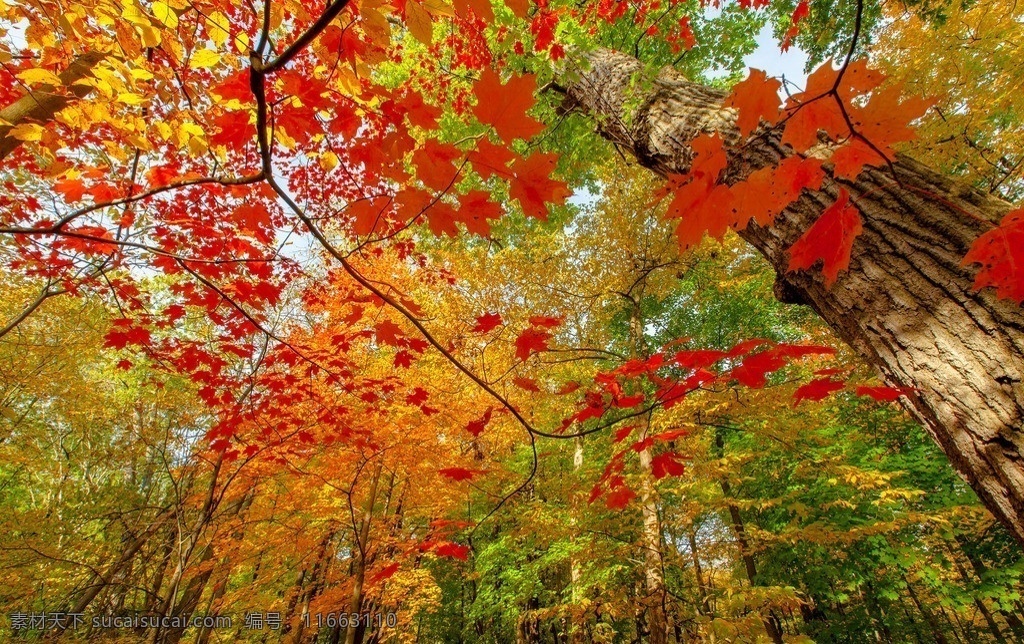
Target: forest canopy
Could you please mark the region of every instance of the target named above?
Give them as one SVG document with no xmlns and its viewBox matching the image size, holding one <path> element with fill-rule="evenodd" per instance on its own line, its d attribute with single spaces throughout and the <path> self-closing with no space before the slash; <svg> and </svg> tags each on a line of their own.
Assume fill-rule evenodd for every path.
<svg viewBox="0 0 1024 644">
<path fill-rule="evenodd" d="M 0 640 L 9 641 L 382 643 L 393 642 L 1024 642 L 1024 155 L 1024 6 L 1009 0 L 327 0 L 32 0 L 0 0 L 0 480 Z"/>
</svg>

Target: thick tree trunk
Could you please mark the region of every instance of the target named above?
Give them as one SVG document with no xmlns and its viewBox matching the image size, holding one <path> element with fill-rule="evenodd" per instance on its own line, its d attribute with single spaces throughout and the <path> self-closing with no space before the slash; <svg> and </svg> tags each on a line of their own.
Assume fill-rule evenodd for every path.
<svg viewBox="0 0 1024 644">
<path fill-rule="evenodd" d="M 1011 205 L 949 179 L 902 155 L 893 162 L 898 182 L 887 168 L 867 170 L 855 181 L 831 178 L 820 191 L 806 191 L 768 228 L 752 224 L 739 234 L 756 248 L 777 271 L 776 294 L 782 301 L 807 303 L 891 385 L 915 388 L 906 398 L 907 407 L 920 420 L 991 511 L 1024 545 L 1024 359 L 1024 310 L 1007 300 L 997 300 L 992 289 L 972 290 L 974 268 L 960 266 L 972 242 L 1008 212 Z M 735 111 L 722 107 L 724 92 L 691 83 L 673 70 L 665 69 L 651 82 L 636 82 L 643 73 L 641 63 L 629 56 L 605 49 L 590 53 L 590 64 L 567 86 L 565 107 L 594 115 L 602 136 L 633 153 L 641 164 L 663 174 L 686 171 L 691 158 L 690 142 L 701 133 L 719 132 L 729 147 L 728 183 L 739 181 L 755 170 L 795 154 L 780 143 L 777 131 L 762 131 L 744 142 L 734 127 Z M 861 212 L 864 230 L 854 244 L 850 270 L 829 290 L 818 272 L 787 274 L 788 248 L 836 198 L 839 188 L 849 190 Z"/>
</svg>

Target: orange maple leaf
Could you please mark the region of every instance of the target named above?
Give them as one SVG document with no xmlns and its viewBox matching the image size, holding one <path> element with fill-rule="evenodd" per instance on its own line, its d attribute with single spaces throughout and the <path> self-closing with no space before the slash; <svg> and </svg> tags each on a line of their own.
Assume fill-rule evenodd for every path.
<svg viewBox="0 0 1024 644">
<path fill-rule="evenodd" d="M 839 271 L 846 270 L 849 266 L 852 248 L 855 238 L 863 231 L 862 223 L 858 210 L 850 202 L 850 195 L 845 189 L 841 189 L 838 198 L 800 238 L 789 248 L 790 256 L 788 271 L 811 268 L 818 260 L 822 261 L 822 272 L 825 278 L 826 287 L 830 287 L 837 279 Z"/>
<path fill-rule="evenodd" d="M 778 92 L 781 86 L 781 82 L 774 78 L 768 78 L 764 71 L 751 68 L 749 76 L 744 80 L 734 86 L 732 92 L 726 101 L 724 105 L 737 109 L 738 114 L 736 124 L 742 135 L 747 136 L 756 129 L 761 119 L 771 124 L 777 123 L 781 115 L 780 107 L 781 103 Z"/>
<path fill-rule="evenodd" d="M 558 159 L 556 154 L 535 153 L 528 158 L 517 160 L 511 167 L 516 176 L 511 182 L 510 195 L 519 201 L 525 214 L 546 221 L 548 216 L 548 208 L 544 203 L 563 204 L 572 192 L 565 183 L 550 178 Z"/>
<path fill-rule="evenodd" d="M 974 288 L 979 289 L 989 286 L 994 286 L 998 297 L 1012 300 L 1019 304 L 1024 303 L 1024 209 L 1017 209 L 1007 214 L 997 228 L 982 235 L 976 240 L 963 260 L 963 265 L 978 263 L 983 266 L 974 280 Z"/>
<path fill-rule="evenodd" d="M 481 75 L 480 80 L 474 85 L 474 93 L 477 98 L 477 104 L 473 109 L 473 114 L 483 123 L 492 125 L 505 143 L 511 143 L 514 138 L 529 139 L 544 129 L 544 125 L 525 113 L 535 104 L 534 92 L 536 88 L 534 76 L 529 74 L 510 78 L 507 84 L 502 85 L 497 73 L 487 68 Z"/>
</svg>

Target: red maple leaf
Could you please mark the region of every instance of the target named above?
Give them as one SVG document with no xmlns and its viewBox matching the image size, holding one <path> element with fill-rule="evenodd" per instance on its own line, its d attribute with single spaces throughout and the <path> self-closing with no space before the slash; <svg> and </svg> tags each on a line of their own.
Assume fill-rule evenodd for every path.
<svg viewBox="0 0 1024 644">
<path fill-rule="evenodd" d="M 259 235 L 265 233 L 267 229 L 272 227 L 272 222 L 271 215 L 264 204 L 258 201 L 244 202 L 233 210 L 231 214 L 231 218 L 239 223 L 242 230 Z"/>
<path fill-rule="evenodd" d="M 438 470 L 439 474 L 454 481 L 472 480 L 476 476 L 483 473 L 481 470 L 474 470 L 456 467 L 451 468 L 446 468 Z"/>
<path fill-rule="evenodd" d="M 855 131 L 861 136 L 852 138 L 833 153 L 831 159 L 835 167 L 834 172 L 836 176 L 854 178 L 859 174 L 865 165 L 883 165 L 895 155 L 891 145 L 914 138 L 915 133 L 908 123 L 922 116 L 934 102 L 920 97 L 900 100 L 901 87 L 896 85 L 874 93 L 866 104 L 846 107 Z"/>
<path fill-rule="evenodd" d="M 977 263 L 982 265 L 974 281 L 974 288 L 979 289 L 990 286 L 996 287 L 998 297 L 1012 300 L 1018 304 L 1024 303 L 1024 209 L 1018 209 L 1006 214 L 998 227 L 980 236 L 973 244 L 963 260 L 963 265 Z"/>
<path fill-rule="evenodd" d="M 746 357 L 742 363 L 730 371 L 729 375 L 747 387 L 759 388 L 765 385 L 767 374 L 777 371 L 785 365 L 785 359 L 776 352 L 770 350 Z"/>
<path fill-rule="evenodd" d="M 533 379 L 522 377 L 513 377 L 512 381 L 515 386 L 526 391 L 535 392 L 540 392 L 540 389 L 535 380 Z"/>
<path fill-rule="evenodd" d="M 813 345 L 802 345 L 782 344 L 756 354 L 747 355 L 741 364 L 730 371 L 729 375 L 744 385 L 753 388 L 758 388 L 764 386 L 767 374 L 777 371 L 783 367 L 788 360 L 811 355 L 831 355 L 835 353 L 835 348 Z M 762 339 L 745 342 L 757 343 L 744 346 L 744 342 L 739 344 L 728 354 L 732 356 L 740 348 L 746 349 L 735 355 L 746 353 L 750 349 L 764 343 Z"/>
<path fill-rule="evenodd" d="M 394 575 L 400 569 L 400 564 L 396 563 L 393 563 L 386 566 L 372 575 L 368 580 L 371 585 L 387 579 Z"/>
<path fill-rule="evenodd" d="M 709 367 L 717 362 L 726 356 L 726 352 L 715 350 L 685 350 L 677 352 L 672 359 L 681 367 L 685 369 L 697 369 Z"/>
<path fill-rule="evenodd" d="M 238 147 L 251 140 L 256 131 L 255 126 L 250 123 L 250 114 L 248 110 L 233 110 L 224 112 L 212 118 L 211 123 L 217 131 L 208 135 L 210 142 L 219 145 L 226 145 L 230 147 Z"/>
<path fill-rule="evenodd" d="M 652 437 L 657 441 L 664 442 L 669 442 L 681 437 L 688 435 L 689 431 L 685 429 L 678 429 L 660 433 Z"/>
<path fill-rule="evenodd" d="M 822 260 L 822 273 L 825 278 L 825 283 L 828 288 L 836 281 L 839 272 L 849 267 L 852 248 L 855 239 L 862 231 L 862 223 L 858 210 L 850 203 L 849 194 L 845 189 L 841 189 L 837 199 L 818 219 L 789 249 L 790 257 L 788 271 L 811 268 L 818 260 Z"/>
<path fill-rule="evenodd" d="M 671 212 L 685 212 L 677 227 L 676 234 L 680 249 L 685 250 L 700 243 L 705 233 L 715 239 L 722 239 L 729 228 L 736 225 L 736 210 L 733 205 L 733 195 L 729 187 L 720 184 L 712 186 L 704 181 L 693 181 L 677 191 L 670 208 Z"/>
<path fill-rule="evenodd" d="M 865 386 L 864 385 L 856 387 L 856 394 L 859 396 L 868 396 L 880 402 L 891 402 L 896 400 L 901 396 L 906 395 L 906 391 L 901 388 L 896 388 L 885 386 Z"/>
<path fill-rule="evenodd" d="M 558 327 L 562 322 L 562 318 L 536 315 L 529 317 L 528 321 L 532 326 L 550 328 Z"/>
<path fill-rule="evenodd" d="M 636 395 L 619 397 L 614 400 L 615 407 L 624 409 L 634 407 L 644 402 L 646 398 L 641 394 Z"/>
<path fill-rule="evenodd" d="M 419 406 L 426 402 L 430 394 L 424 389 L 420 387 L 416 387 L 413 392 L 406 396 L 405 400 L 406 404 Z"/>
<path fill-rule="evenodd" d="M 614 433 L 614 441 L 612 442 L 618 443 L 622 441 L 631 434 L 633 430 L 638 426 L 635 425 L 632 425 L 621 428 Z"/>
<path fill-rule="evenodd" d="M 812 381 L 799 387 L 794 394 L 793 399 L 793 406 L 797 406 L 802 400 L 818 401 L 822 400 L 832 393 L 845 387 L 845 383 L 827 378 L 820 378 Z"/>
<path fill-rule="evenodd" d="M 121 349 L 129 344 L 140 345 L 150 344 L 151 338 L 150 330 L 132 324 L 131 320 L 118 320 L 114 322 L 115 327 L 107 331 L 105 338 L 104 346 L 117 349 Z"/>
<path fill-rule="evenodd" d="M 572 192 L 565 183 L 550 178 L 557 161 L 557 154 L 533 153 L 529 158 L 516 160 L 511 169 L 515 175 L 511 182 L 510 195 L 519 201 L 525 214 L 546 221 L 548 216 L 548 208 L 544 203 L 563 204 Z"/>
<path fill-rule="evenodd" d="M 473 107 L 473 112 L 480 122 L 493 126 L 501 138 L 508 144 L 515 138 L 529 139 L 544 129 L 544 125 L 525 113 L 535 104 L 534 92 L 536 88 L 535 77 L 529 74 L 510 78 L 507 84 L 502 85 L 498 74 L 490 69 L 485 69 L 474 87 L 474 93 L 477 98 L 477 105 Z"/>
<path fill-rule="evenodd" d="M 743 230 L 751 219 L 761 226 L 771 225 L 779 214 L 791 203 L 798 198 L 804 188 L 819 189 L 824 176 L 819 159 L 795 157 L 784 159 L 778 166 L 762 168 L 750 174 L 744 181 L 734 184 L 730 189 L 734 198 L 732 204 L 736 211 L 737 229 Z"/>
<path fill-rule="evenodd" d="M 574 392 L 578 390 L 581 385 L 577 382 L 573 381 L 569 381 L 562 386 L 555 394 L 562 395 L 566 395 Z"/>
<path fill-rule="evenodd" d="M 467 425 L 467 430 L 475 437 L 479 436 L 486 427 L 492 416 L 493 408 L 489 407 L 480 418 L 469 422 Z"/>
<path fill-rule="evenodd" d="M 437 191 L 447 191 L 455 180 L 460 169 L 453 162 L 462 157 L 463 153 L 452 145 L 441 143 L 432 139 L 427 139 L 413 154 L 412 160 L 417 168 L 417 177 L 427 186 Z"/>
<path fill-rule="evenodd" d="M 682 457 L 674 452 L 667 452 L 654 457 L 651 462 L 652 474 L 657 480 L 669 476 L 679 476 L 685 473 L 685 468 L 681 461 Z"/>
<path fill-rule="evenodd" d="M 516 356 L 519 360 L 526 361 L 533 352 L 547 351 L 548 347 L 547 342 L 551 337 L 549 333 L 545 331 L 531 327 L 522 332 L 515 341 L 516 351 Z"/>
<path fill-rule="evenodd" d="M 607 494 L 605 501 L 607 508 L 613 510 L 620 510 L 625 508 L 628 504 L 636 495 L 631 488 L 623 484 L 618 486 Z"/>
<path fill-rule="evenodd" d="M 824 130 L 834 141 L 843 138 L 849 133 L 849 128 L 837 102 L 829 94 L 835 84 L 839 71 L 833 67 L 831 59 L 823 63 L 808 76 L 805 92 L 795 94 L 787 100 L 787 109 L 790 113 L 781 142 L 792 146 L 797 152 L 803 152 L 818 142 L 818 130 Z"/>
<path fill-rule="evenodd" d="M 641 440 L 636 442 L 629 447 L 635 452 L 638 453 L 642 452 L 650 447 L 654 442 L 654 438 L 649 436 Z"/>
<path fill-rule="evenodd" d="M 730 227 L 738 226 L 737 212 L 733 207 L 733 194 L 727 186 L 718 184 L 718 178 L 728 163 L 722 139 L 717 135 L 704 134 L 692 140 L 691 145 L 694 154 L 689 171 L 685 174 L 672 176 L 660 194 L 672 194 L 673 198 L 668 208 L 667 216 L 680 220 L 676 232 L 680 248 L 686 249 L 699 243 L 705 233 L 719 240 Z"/>
<path fill-rule="evenodd" d="M 468 158 L 477 172 L 485 180 L 497 175 L 506 178 L 511 177 L 512 173 L 507 167 L 510 162 L 521 157 L 510 150 L 506 146 L 496 145 L 486 138 L 481 138 L 477 143 L 476 148 L 468 153 Z"/>
<path fill-rule="evenodd" d="M 791 26 L 787 31 L 781 45 L 781 51 L 786 52 L 790 47 L 793 40 L 799 32 L 799 23 L 809 15 L 809 0 L 800 0 L 798 3 L 791 16 Z"/>
<path fill-rule="evenodd" d="M 530 30 L 534 37 L 534 50 L 539 52 L 548 50 L 554 42 L 555 36 L 555 31 L 559 23 L 557 11 L 553 11 L 541 10 L 536 13 L 533 18 L 530 25 Z"/>
<path fill-rule="evenodd" d="M 223 81 L 210 89 L 211 93 L 219 97 L 225 102 L 232 99 L 236 99 L 243 103 L 251 102 L 253 98 L 252 90 L 250 86 L 250 74 L 248 70 L 242 69 L 225 77 Z"/>
<path fill-rule="evenodd" d="M 386 196 L 378 196 L 353 201 L 346 207 L 346 213 L 353 219 L 352 230 L 357 235 L 368 235 L 375 231 L 380 232 L 386 225 L 391 209 L 393 198 Z"/>
<path fill-rule="evenodd" d="M 405 336 L 400 327 L 392 322 L 385 320 L 375 325 L 375 333 L 377 341 L 381 343 L 393 346 L 400 347 L 405 345 Z"/>
<path fill-rule="evenodd" d="M 747 354 L 751 352 L 754 349 L 767 344 L 771 344 L 772 343 L 768 340 L 757 338 L 753 338 L 741 341 L 734 345 L 726 354 L 726 356 L 732 358 Z"/>
<path fill-rule="evenodd" d="M 810 11 L 809 4 L 809 0 L 800 0 L 791 17 L 791 21 L 795 24 L 800 22 L 805 18 L 809 16 Z"/>
<path fill-rule="evenodd" d="M 486 313 L 476 317 L 476 324 L 471 330 L 471 332 L 478 333 L 487 333 L 503 323 L 501 316 L 497 313 Z"/>
<path fill-rule="evenodd" d="M 443 542 L 435 547 L 433 551 L 435 555 L 440 557 L 455 558 L 465 561 L 469 558 L 470 547 L 452 542 Z"/>
<path fill-rule="evenodd" d="M 424 213 L 426 217 L 428 226 L 435 236 L 447 235 L 451 237 L 457 237 L 459 232 L 456 222 L 458 219 L 458 214 L 453 206 L 445 202 L 437 202 L 425 209 Z"/>
<path fill-rule="evenodd" d="M 724 105 L 737 109 L 738 113 L 736 124 L 742 135 L 747 136 L 756 129 L 762 119 L 771 124 L 777 123 L 781 115 L 780 107 L 781 103 L 778 92 L 781 86 L 781 82 L 774 78 L 769 78 L 764 71 L 751 68 L 749 76 L 744 80 L 734 86 L 732 92 L 726 101 Z"/>
<path fill-rule="evenodd" d="M 409 91 L 396 103 L 407 118 L 411 124 L 426 129 L 435 129 L 437 126 L 437 119 L 441 117 L 443 111 L 439 108 L 426 104 L 423 100 L 422 93 L 415 91 Z"/>
</svg>

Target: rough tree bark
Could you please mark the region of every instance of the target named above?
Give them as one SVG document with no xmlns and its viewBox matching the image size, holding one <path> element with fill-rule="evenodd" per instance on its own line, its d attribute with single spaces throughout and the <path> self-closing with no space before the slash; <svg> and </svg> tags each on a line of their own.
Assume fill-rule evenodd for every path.
<svg viewBox="0 0 1024 644">
<path fill-rule="evenodd" d="M 805 191 L 769 228 L 752 224 L 739 233 L 771 263 L 778 275 L 775 292 L 782 302 L 808 304 L 891 385 L 915 388 L 904 400 L 993 514 L 1024 544 L 1024 382 L 1024 310 L 1006 300 L 997 300 L 992 289 L 972 290 L 974 268 L 960 266 L 972 242 L 1012 207 L 900 155 L 893 163 L 896 180 L 889 169 L 867 169 L 857 180 L 829 179 L 820 191 Z M 692 83 L 670 68 L 644 83 L 642 63 L 627 55 L 603 49 L 589 54 L 589 63 L 567 80 L 565 109 L 582 111 L 596 118 L 600 135 L 632 153 L 642 165 L 662 174 L 687 171 L 692 153 L 688 144 L 700 133 L 719 132 L 730 150 L 724 181 L 738 182 L 755 170 L 796 154 L 779 143 L 780 132 L 766 127 L 744 142 L 734 127 L 735 111 L 721 106 L 726 93 Z M 842 186 L 852 194 L 861 212 L 864 230 L 854 245 L 850 269 L 828 290 L 818 272 L 787 274 L 788 248 L 834 200 Z"/>
</svg>

